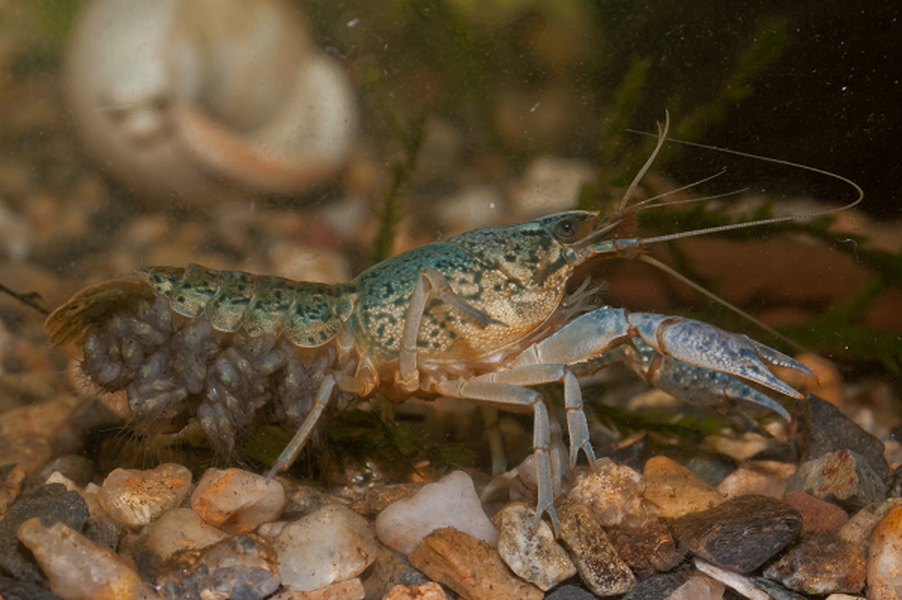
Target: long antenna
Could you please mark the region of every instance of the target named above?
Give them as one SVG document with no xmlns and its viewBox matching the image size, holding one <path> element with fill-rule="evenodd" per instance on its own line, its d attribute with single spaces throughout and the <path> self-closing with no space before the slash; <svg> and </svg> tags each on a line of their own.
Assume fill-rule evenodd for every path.
<svg viewBox="0 0 902 600">
<path fill-rule="evenodd" d="M 741 223 L 710 227 L 692 231 L 637 239 L 637 246 L 644 246 L 662 242 L 761 225 L 773 224 L 828 215 L 849 209 L 859 204 L 864 198 L 863 189 L 852 180 L 841 175 L 818 168 L 789 161 L 693 142 L 666 138 L 669 122 L 669 113 L 667 113 L 663 129 L 659 123 L 657 135 L 630 129 L 626 131 L 645 136 L 658 138 L 658 142 L 650 159 L 643 167 L 628 189 L 620 208 L 622 211 L 625 203 L 649 168 L 665 141 L 729 154 L 795 168 L 826 176 L 850 185 L 857 193 L 857 197 L 851 202 L 843 206 L 794 215 L 762 219 Z M 765 330 L 799 351 L 810 351 L 801 345 L 778 332 L 740 308 L 693 281 L 662 262 L 648 255 L 637 254 L 637 258 L 661 270 Z M 638 205 L 646 204 L 653 199 L 648 199 Z M 713 176 L 702 181 L 711 180 Z"/>
</svg>

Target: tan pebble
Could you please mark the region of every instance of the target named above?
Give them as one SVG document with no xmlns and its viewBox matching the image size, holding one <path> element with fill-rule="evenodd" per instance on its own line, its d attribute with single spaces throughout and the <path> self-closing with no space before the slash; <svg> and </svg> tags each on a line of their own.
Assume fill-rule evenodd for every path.
<svg viewBox="0 0 902 600">
<path fill-rule="evenodd" d="M 290 241 L 282 241 L 274 246 L 270 251 L 270 257 L 273 274 L 297 281 L 307 281 L 334 284 L 344 283 L 350 280 L 350 269 L 345 259 L 340 253 L 321 248 L 313 248 Z"/>
<path fill-rule="evenodd" d="M 382 600 L 448 600 L 448 596 L 440 585 L 434 582 L 428 582 L 423 584 L 410 586 L 398 585 L 394 587 L 384 596 Z"/>
<path fill-rule="evenodd" d="M 98 492 L 97 499 L 101 506 L 113 519 L 130 527 L 137 528 L 145 526 L 167 511 L 179 505 L 189 489 L 192 478 L 190 471 L 185 467 L 177 464 L 167 463 L 148 471 L 117 468 L 108 475 Z"/>
<path fill-rule="evenodd" d="M 725 501 L 726 497 L 704 481 L 700 476 L 672 460 L 665 457 L 655 457 L 647 461 L 643 474 L 646 482 L 646 488 L 643 496 L 658 517 L 668 519 L 674 519 L 684 515 L 699 512 L 716 506 Z"/>
<path fill-rule="evenodd" d="M 769 444 L 769 440 L 763 436 L 752 432 L 746 432 L 740 436 L 733 436 L 715 435 L 709 436 L 705 443 L 705 447 L 713 452 L 724 454 L 740 462 L 748 460 L 760 452 L 766 450 Z"/>
<path fill-rule="evenodd" d="M 251 532 L 263 523 L 275 520 L 282 514 L 287 503 L 283 486 L 277 480 L 267 482 L 265 477 L 238 469 L 219 470 L 210 468 L 204 473 L 191 497 L 191 506 L 204 521 L 229 533 L 236 534 Z"/>
<path fill-rule="evenodd" d="M 512 189 L 512 207 L 520 219 L 525 220 L 571 209 L 576 207 L 582 187 L 596 176 L 591 166 L 583 161 L 549 156 L 543 156 L 536 159 L 529 165 L 521 183 Z"/>
<path fill-rule="evenodd" d="M 868 565 L 868 600 L 897 600 L 902 597 L 902 506 L 896 506 L 887 513 L 878 523 L 871 536 Z"/>
<path fill-rule="evenodd" d="M 567 548 L 583 582 L 592 592 L 600 596 L 607 596 L 625 593 L 636 585 L 636 579 L 629 567 L 620 557 L 591 509 L 581 504 L 562 499 L 558 503 L 558 512 L 560 523 L 560 541 Z"/>
<path fill-rule="evenodd" d="M 783 496 L 787 480 L 797 469 L 797 465 L 775 461 L 748 461 L 721 481 L 716 490 L 728 498 L 732 498 L 745 495 L 763 495 L 779 499 Z"/>
<path fill-rule="evenodd" d="M 839 528 L 837 535 L 842 539 L 856 544 L 862 549 L 863 553 L 867 554 L 872 533 L 878 522 L 885 517 L 888 512 L 898 506 L 902 506 L 902 498 L 891 498 L 881 502 L 875 502 L 865 507 L 850 517 L 848 521 Z"/>
<path fill-rule="evenodd" d="M 17 464 L 8 471 L 6 475 L 0 483 L 0 518 L 5 513 L 7 509 L 15 500 L 19 496 L 23 482 L 28 474 L 28 471 L 23 464 Z"/>
<path fill-rule="evenodd" d="M 430 578 L 447 586 L 462 596 L 471 600 L 540 600 L 545 596 L 539 588 L 516 577 L 503 562 L 494 547 L 483 541 L 449 527 L 434 531 L 426 537 L 409 557 L 410 563 Z"/>
<path fill-rule="evenodd" d="M 608 458 L 602 458 L 596 461 L 592 471 L 579 481 L 569 494 L 570 498 L 592 508 L 602 525 L 606 526 L 621 525 L 639 528 L 647 522 L 647 512 L 642 495 L 645 488 L 645 482 L 641 474 L 626 466 L 618 465 Z"/>
<path fill-rule="evenodd" d="M 773 368 L 777 375 L 796 389 L 817 395 L 837 407 L 843 407 L 843 394 L 844 382 L 838 370 L 833 362 L 814 354 L 804 353 L 794 357 L 816 374 L 817 379 L 814 380 L 797 371 L 778 367 Z"/>
</svg>

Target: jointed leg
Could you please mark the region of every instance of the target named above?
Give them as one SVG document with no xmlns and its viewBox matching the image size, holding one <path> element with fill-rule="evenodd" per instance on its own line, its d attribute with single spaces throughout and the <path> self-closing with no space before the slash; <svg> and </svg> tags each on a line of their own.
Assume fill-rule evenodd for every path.
<svg viewBox="0 0 902 600">
<path fill-rule="evenodd" d="M 452 290 L 446 278 L 434 269 L 426 269 L 420 275 L 411 298 L 406 317 L 404 329 L 400 345 L 398 387 L 408 393 L 414 393 L 420 388 L 417 364 L 417 341 L 420 327 L 428 299 L 431 297 L 430 292 L 460 312 L 466 319 L 475 323 L 480 327 L 484 328 L 491 324 L 504 325 L 484 312 L 475 308 L 466 302 Z"/>
<path fill-rule="evenodd" d="M 548 513 L 556 532 L 559 530 L 559 523 L 553 506 L 555 476 L 552 469 L 551 454 L 551 436 L 550 421 L 546 406 L 539 393 L 526 388 L 502 383 L 484 381 L 448 381 L 436 383 L 431 390 L 442 395 L 478 401 L 510 408 L 531 408 L 534 414 L 534 431 L 533 448 L 535 453 L 538 483 L 537 519 L 541 519 L 542 515 Z"/>
<path fill-rule="evenodd" d="M 595 456 L 590 441 L 588 425 L 583 408 L 581 390 L 577 379 L 564 364 L 543 364 L 541 365 L 532 365 L 491 373 L 476 377 L 473 381 L 493 382 L 524 387 L 559 382 L 564 384 L 564 395 L 570 446 L 569 464 L 572 469 L 576 465 L 579 451 L 583 450 L 591 465 L 595 463 Z"/>
</svg>

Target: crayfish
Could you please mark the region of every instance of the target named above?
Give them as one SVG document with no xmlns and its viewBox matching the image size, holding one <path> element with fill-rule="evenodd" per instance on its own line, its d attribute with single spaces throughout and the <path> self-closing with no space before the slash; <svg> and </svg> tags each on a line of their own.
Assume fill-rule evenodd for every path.
<svg viewBox="0 0 902 600">
<path fill-rule="evenodd" d="M 675 235 L 646 238 L 617 238 L 629 191 L 620 210 L 606 217 L 596 212 L 570 211 L 508 226 L 478 229 L 406 252 L 367 269 L 349 283 L 335 286 L 232 271 L 218 272 L 193 264 L 185 268 L 153 267 L 82 290 L 49 317 L 45 326 L 54 347 L 76 339 L 84 348 L 83 372 L 108 393 L 125 389 L 137 427 L 150 431 L 156 422 L 195 417 L 213 446 L 228 455 L 267 411 L 293 424 L 297 431 L 272 468 L 271 475 L 292 464 L 330 403 L 381 392 L 395 402 L 413 395 L 446 396 L 534 414 L 534 445 L 538 479 L 537 518 L 547 513 L 555 525 L 554 492 L 560 484 L 561 472 L 551 467 L 551 420 L 545 401 L 534 385 L 562 383 L 569 436 L 569 464 L 573 468 L 581 451 L 595 463 L 579 382 L 573 371 L 588 372 L 614 362 L 623 362 L 641 378 L 681 400 L 721 412 L 734 412 L 739 401 L 760 405 L 789 420 L 787 409 L 761 389 L 791 398 L 805 397 L 769 370 L 776 365 L 814 376 L 802 363 L 746 336 L 734 334 L 696 320 L 611 307 L 590 307 L 587 285 L 568 295 L 567 284 L 577 266 L 594 259 L 638 255 L 643 246 L 670 239 L 751 225 L 747 223 Z M 751 222 L 757 225 L 793 217 Z M 633 187 L 654 159 L 652 155 Z"/>
</svg>

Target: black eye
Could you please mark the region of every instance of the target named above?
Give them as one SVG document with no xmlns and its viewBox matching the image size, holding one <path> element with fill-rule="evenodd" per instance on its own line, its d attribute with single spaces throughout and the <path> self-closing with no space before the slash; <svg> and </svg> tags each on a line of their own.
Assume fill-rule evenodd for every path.
<svg viewBox="0 0 902 600">
<path fill-rule="evenodd" d="M 576 219 L 570 218 L 563 218 L 555 223 L 553 230 L 553 234 L 558 240 L 565 241 L 572 239 L 576 236 L 579 230 L 579 225 Z"/>
</svg>

